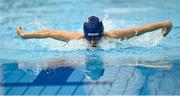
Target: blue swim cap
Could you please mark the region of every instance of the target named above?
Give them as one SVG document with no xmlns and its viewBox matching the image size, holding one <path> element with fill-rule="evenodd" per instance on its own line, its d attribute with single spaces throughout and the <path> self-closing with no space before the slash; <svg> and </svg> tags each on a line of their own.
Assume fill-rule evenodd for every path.
<svg viewBox="0 0 180 96">
<path fill-rule="evenodd" d="M 92 16 L 88 18 L 88 19 L 84 24 L 83 28 L 84 32 L 84 36 L 86 40 L 100 40 L 103 34 L 104 28 L 102 21 L 97 17 L 96 16 Z"/>
</svg>

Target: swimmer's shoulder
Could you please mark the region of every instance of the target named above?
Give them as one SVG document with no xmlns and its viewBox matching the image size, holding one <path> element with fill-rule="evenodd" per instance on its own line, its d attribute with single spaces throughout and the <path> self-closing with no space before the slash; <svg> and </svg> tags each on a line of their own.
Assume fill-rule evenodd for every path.
<svg viewBox="0 0 180 96">
<path fill-rule="evenodd" d="M 113 36 L 112 32 L 106 32 L 108 31 L 104 32 L 103 31 L 103 35 L 104 37 L 113 38 Z"/>
<path fill-rule="evenodd" d="M 84 39 L 84 33 L 82 32 L 77 32 L 76 31 L 77 35 L 76 39 Z"/>
</svg>

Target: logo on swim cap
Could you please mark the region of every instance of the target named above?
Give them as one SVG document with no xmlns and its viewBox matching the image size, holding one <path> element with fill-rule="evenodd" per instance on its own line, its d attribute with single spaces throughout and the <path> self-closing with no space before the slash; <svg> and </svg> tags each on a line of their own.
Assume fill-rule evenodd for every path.
<svg viewBox="0 0 180 96">
<path fill-rule="evenodd" d="M 99 33 L 87 33 L 88 36 L 99 36 Z"/>
<path fill-rule="evenodd" d="M 100 40 L 102 36 L 104 29 L 103 23 L 102 22 L 99 18 L 95 16 L 92 16 L 87 19 L 89 20 L 86 20 L 83 27 L 84 33 L 84 37 L 88 40 Z"/>
</svg>

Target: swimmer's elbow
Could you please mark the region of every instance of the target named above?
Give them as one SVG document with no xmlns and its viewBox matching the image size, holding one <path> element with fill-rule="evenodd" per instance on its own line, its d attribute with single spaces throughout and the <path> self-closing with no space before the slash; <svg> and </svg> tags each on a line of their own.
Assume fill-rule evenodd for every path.
<svg viewBox="0 0 180 96">
<path fill-rule="evenodd" d="M 26 35 L 24 34 L 22 34 L 20 35 L 21 39 L 28 39 Z"/>
<path fill-rule="evenodd" d="M 21 38 L 22 39 L 28 39 L 30 38 L 26 35 L 22 35 Z"/>
<path fill-rule="evenodd" d="M 174 24 L 170 21 L 166 21 L 165 24 L 166 27 L 172 27 L 173 25 Z"/>
</svg>

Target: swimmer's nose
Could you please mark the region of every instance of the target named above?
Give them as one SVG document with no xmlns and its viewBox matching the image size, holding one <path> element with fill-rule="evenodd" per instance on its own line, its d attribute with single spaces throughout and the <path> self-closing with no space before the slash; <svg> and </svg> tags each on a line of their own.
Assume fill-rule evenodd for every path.
<svg viewBox="0 0 180 96">
<path fill-rule="evenodd" d="M 90 44 L 96 44 L 96 41 L 92 41 L 94 40 L 90 41 L 89 40 Z"/>
<path fill-rule="evenodd" d="M 91 40 L 93 41 L 89 41 L 90 46 L 92 47 L 96 47 L 97 43 L 98 42 Z"/>
</svg>

